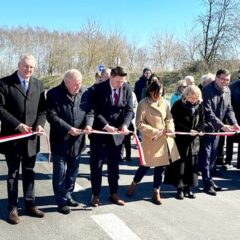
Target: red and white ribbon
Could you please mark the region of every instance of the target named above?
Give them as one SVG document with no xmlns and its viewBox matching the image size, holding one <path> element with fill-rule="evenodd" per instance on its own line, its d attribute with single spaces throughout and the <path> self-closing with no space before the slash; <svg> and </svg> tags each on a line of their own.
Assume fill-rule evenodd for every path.
<svg viewBox="0 0 240 240">
<path fill-rule="evenodd" d="M 135 132 L 131 131 L 128 132 L 133 134 L 136 145 L 138 151 L 139 159 L 139 163 L 140 165 L 144 165 L 146 164 L 145 160 L 144 155 L 141 144 L 138 138 L 138 137 Z M 86 133 L 91 133 L 107 135 L 124 135 L 125 133 L 121 131 L 111 132 L 102 131 L 98 130 L 93 130 L 89 132 L 84 130 L 81 130 L 82 132 L 88 134 Z"/>
<path fill-rule="evenodd" d="M 48 158 L 48 162 L 50 162 L 50 159 L 51 155 L 49 139 L 46 133 L 44 132 L 39 133 L 37 132 L 33 132 L 27 133 L 29 132 L 25 132 L 23 133 L 15 134 L 7 136 L 0 137 L 0 143 L 2 143 L 10 141 L 17 140 L 29 137 L 35 135 L 39 134 L 45 136 L 46 142 L 47 140 L 48 152 L 49 156 Z"/>
<path fill-rule="evenodd" d="M 177 132 L 167 133 L 168 136 L 175 135 L 189 135 L 193 136 L 197 135 L 201 136 L 205 135 L 220 136 L 234 136 L 236 134 L 240 133 L 240 131 L 236 131 L 232 132 L 210 132 L 212 133 L 208 132 L 195 133 L 197 134 L 189 132 Z"/>
</svg>

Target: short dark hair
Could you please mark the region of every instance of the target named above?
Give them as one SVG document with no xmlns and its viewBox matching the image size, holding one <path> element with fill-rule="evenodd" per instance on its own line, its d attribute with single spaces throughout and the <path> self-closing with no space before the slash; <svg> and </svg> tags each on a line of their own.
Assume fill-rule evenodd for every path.
<svg viewBox="0 0 240 240">
<path fill-rule="evenodd" d="M 151 96 L 151 93 L 153 93 L 153 95 L 159 95 L 160 93 L 160 91 L 163 87 L 163 85 L 161 81 L 159 80 L 152 80 L 152 82 L 150 82 L 150 83 L 147 87 L 146 92 L 146 96 L 149 97 Z"/>
<path fill-rule="evenodd" d="M 216 72 L 216 76 L 220 76 L 221 74 L 228 75 L 226 76 L 230 75 L 230 71 L 226 69 L 220 69 Z"/>
<path fill-rule="evenodd" d="M 118 66 L 114 68 L 112 68 L 111 73 L 110 75 L 114 77 L 119 76 L 123 77 L 126 76 L 127 76 L 127 74 L 122 67 Z"/>
</svg>

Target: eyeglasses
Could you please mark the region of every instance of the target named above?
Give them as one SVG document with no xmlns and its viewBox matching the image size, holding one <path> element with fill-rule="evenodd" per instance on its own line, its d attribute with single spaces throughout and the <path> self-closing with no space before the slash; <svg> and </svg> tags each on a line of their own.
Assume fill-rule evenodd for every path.
<svg viewBox="0 0 240 240">
<path fill-rule="evenodd" d="M 229 78 L 219 77 L 218 78 L 224 81 L 230 81 L 230 79 Z"/>
<path fill-rule="evenodd" d="M 34 69 L 34 66 L 22 64 L 19 64 L 22 66 L 26 69 Z"/>
</svg>

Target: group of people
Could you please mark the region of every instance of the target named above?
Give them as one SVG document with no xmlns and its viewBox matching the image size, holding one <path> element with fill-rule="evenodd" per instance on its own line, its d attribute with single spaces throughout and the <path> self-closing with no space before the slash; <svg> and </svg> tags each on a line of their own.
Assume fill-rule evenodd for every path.
<svg viewBox="0 0 240 240">
<path fill-rule="evenodd" d="M 23 194 L 26 214 L 33 217 L 44 218 L 44 212 L 37 207 L 35 200 L 34 175 L 34 167 L 39 146 L 39 137 L 44 131 L 44 126 L 46 119 L 50 125 L 50 139 L 53 167 L 53 189 L 59 212 L 63 214 L 69 214 L 72 208 L 80 204 L 71 197 L 77 176 L 81 154 L 85 147 L 85 138 L 87 134 L 90 140 L 90 165 L 92 194 L 91 205 L 97 208 L 101 203 L 102 167 L 105 162 L 108 168 L 109 199 L 112 203 L 122 206 L 126 203 L 118 196 L 119 163 L 121 156 L 123 142 L 129 134 L 129 128 L 134 117 L 134 109 L 133 92 L 126 80 L 127 74 L 122 67 L 117 66 L 108 71 L 105 78 L 101 75 L 94 85 L 85 90 L 82 86 L 82 75 L 77 69 L 71 69 L 66 72 L 61 83 L 57 86 L 45 92 L 42 82 L 33 77 L 36 61 L 32 55 L 22 55 L 18 64 L 18 70 L 11 75 L 0 79 L 0 109 L 1 131 L 2 136 L 34 132 L 38 133 L 27 138 L 1 143 L 0 148 L 1 152 L 5 154 L 8 171 L 7 185 L 8 197 L 8 221 L 12 224 L 18 224 L 20 220 L 18 213 L 18 184 L 20 163 L 22 168 Z M 211 173 L 216 157 L 216 150 L 218 142 L 218 136 L 204 135 L 203 132 L 234 131 L 240 130 L 231 106 L 230 95 L 228 84 L 230 80 L 230 73 L 226 70 L 218 70 L 214 81 L 202 89 L 203 95 L 198 87 L 194 85 L 186 87 L 180 99 L 175 102 L 171 108 L 163 96 L 164 87 L 160 77 L 153 75 L 149 68 L 145 68 L 141 79 L 135 83 L 135 91 L 138 103 L 135 119 L 136 127 L 141 135 L 143 152 L 146 163 L 138 168 L 132 182 L 127 190 L 127 195 L 132 197 L 137 185 L 150 167 L 154 167 L 153 192 L 152 199 L 155 204 L 161 204 L 160 190 L 165 170 L 165 182 L 176 185 L 178 200 L 185 197 L 196 198 L 190 187 L 197 185 L 197 171 L 202 170 L 204 189 L 207 194 L 215 195 L 220 188 L 214 184 Z M 188 133 L 188 135 L 177 135 L 175 131 Z M 228 119 L 229 125 L 222 122 L 224 117 Z"/>
</svg>

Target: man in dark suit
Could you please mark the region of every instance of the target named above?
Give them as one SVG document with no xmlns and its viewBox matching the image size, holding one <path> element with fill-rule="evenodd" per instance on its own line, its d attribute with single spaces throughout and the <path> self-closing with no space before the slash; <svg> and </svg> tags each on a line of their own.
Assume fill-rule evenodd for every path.
<svg viewBox="0 0 240 240">
<path fill-rule="evenodd" d="M 44 94 L 44 88 L 42 82 L 32 77 L 36 61 L 32 55 L 25 55 L 20 58 L 18 65 L 18 71 L 14 72 L 12 75 L 2 78 L 0 82 L 0 120 L 2 121 L 1 130 L 1 135 L 3 136 L 21 133 L 36 131 L 40 133 L 44 131 L 43 127 L 45 123 L 46 117 Z M 15 224 L 19 223 L 18 210 L 18 183 L 20 162 L 22 165 L 23 194 L 24 195 L 25 209 L 25 214 L 35 217 L 43 217 L 44 213 L 36 207 L 35 203 L 34 182 L 34 167 L 37 153 L 39 150 L 39 137 L 35 135 L 31 136 L 31 137 L 20 140 L 16 140 L 4 143 L 0 146 L 5 155 L 8 168 L 8 177 L 7 181 L 8 197 L 8 207 L 9 213 L 8 220 L 11 224 Z"/>
<path fill-rule="evenodd" d="M 228 87 L 230 80 L 230 72 L 225 69 L 219 69 L 216 74 L 215 81 L 206 86 L 202 89 L 203 97 L 203 101 L 205 120 L 205 132 L 217 132 L 221 130 L 225 132 L 239 131 L 240 128 L 235 117 L 231 103 L 230 91 Z M 217 195 L 216 191 L 221 191 L 222 189 L 213 182 L 212 176 L 213 168 L 215 164 L 217 153 L 217 148 L 219 141 L 219 137 L 210 135 L 204 135 L 201 141 L 199 155 L 199 169 L 201 170 L 204 190 L 204 192 L 210 195 L 215 196 Z M 223 121 L 224 117 L 228 122 L 230 124 L 225 124 Z"/>
<path fill-rule="evenodd" d="M 133 117 L 133 109 L 132 92 L 129 85 L 125 81 L 126 74 L 122 68 L 118 66 L 112 69 L 111 72 L 110 79 L 106 80 L 106 81 L 95 86 L 92 96 L 93 101 L 92 110 L 88 115 L 89 119 L 94 117 L 93 129 L 109 132 L 114 134 L 121 130 L 124 134 L 128 134 L 128 128 Z M 110 135 L 90 134 L 90 148 L 91 152 L 90 159 L 92 194 L 93 194 L 91 202 L 93 206 L 98 206 L 100 202 L 99 196 L 100 194 L 102 178 L 102 166 L 105 159 L 108 165 L 108 179 L 110 191 L 110 195 L 109 199 L 114 203 L 120 205 L 124 205 L 124 201 L 120 199 L 117 194 L 118 188 L 119 168 L 118 164 L 121 157 L 121 151 L 124 135 Z"/>
<path fill-rule="evenodd" d="M 79 206 L 78 202 L 74 201 L 71 195 L 74 189 L 76 178 L 78 173 L 80 156 L 81 152 L 84 150 L 85 144 L 85 135 L 79 130 L 85 128 L 85 117 L 88 105 L 87 91 L 83 91 L 82 86 L 82 76 L 80 72 L 74 68 L 65 73 L 63 82 L 61 84 L 47 92 L 47 119 L 50 124 L 50 138 L 53 166 L 53 188 L 58 207 L 58 212 L 65 214 L 69 214 L 70 210 L 69 206 L 75 207 Z"/>
</svg>

